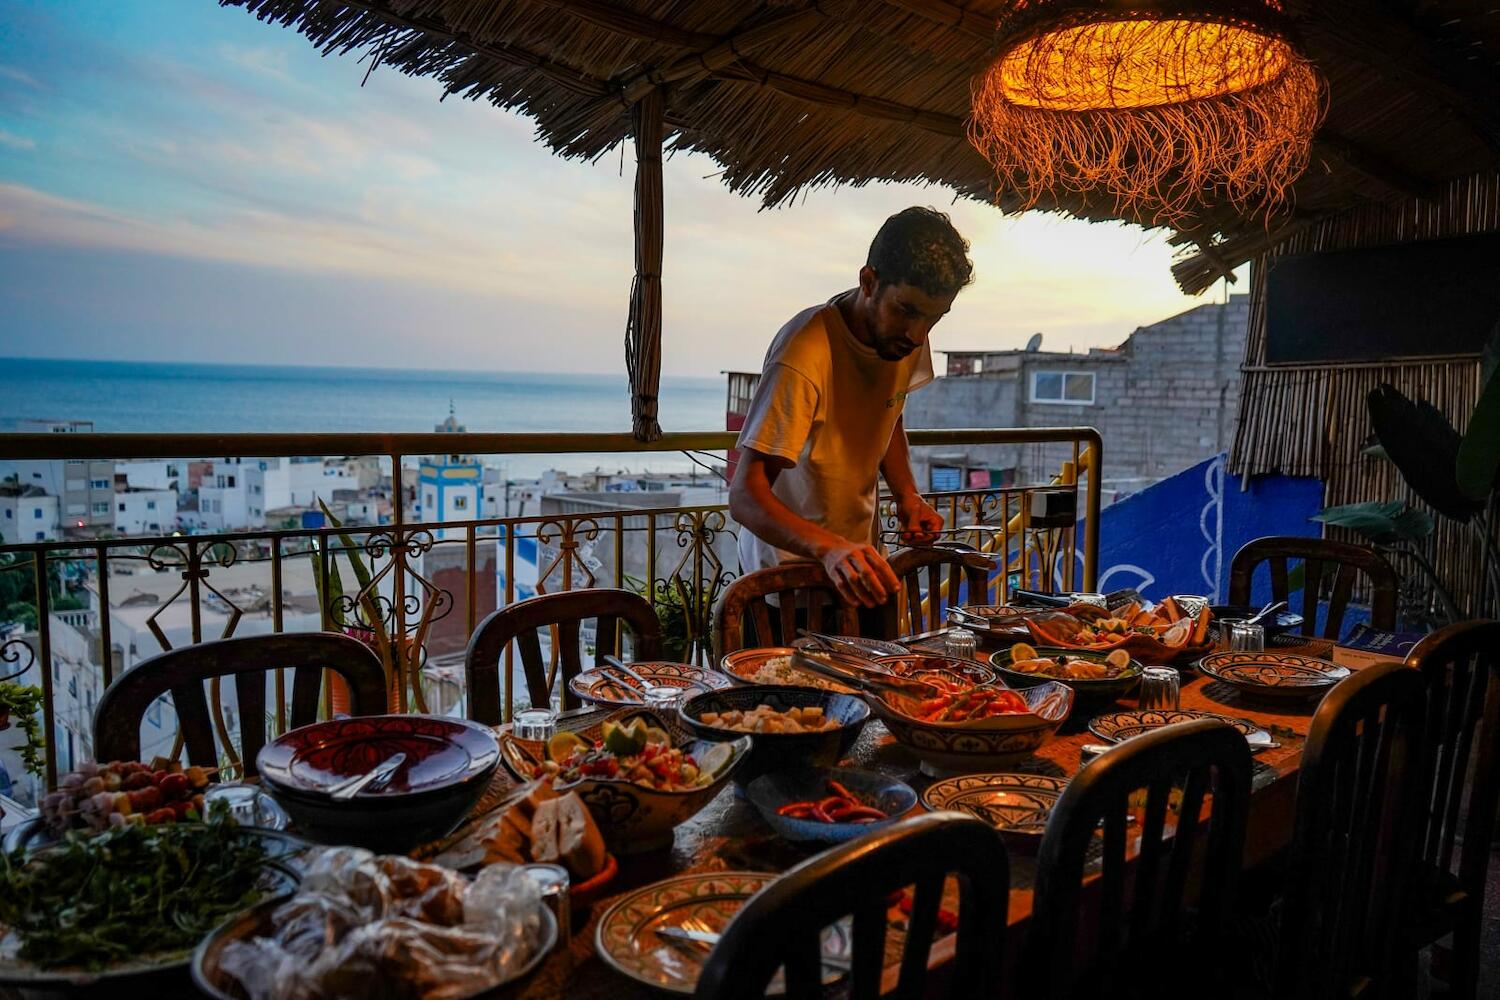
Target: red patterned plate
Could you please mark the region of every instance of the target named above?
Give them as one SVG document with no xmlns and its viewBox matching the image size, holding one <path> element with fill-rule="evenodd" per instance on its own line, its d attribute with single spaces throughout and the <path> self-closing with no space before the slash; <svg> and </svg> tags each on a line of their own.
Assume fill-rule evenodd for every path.
<svg viewBox="0 0 1500 1000">
<path fill-rule="evenodd" d="M 358 796 L 393 797 L 459 785 L 495 767 L 499 757 L 498 743 L 490 730 L 466 720 L 418 715 L 388 715 L 332 720 L 295 729 L 264 746 L 256 763 L 264 780 L 295 792 L 321 793 L 345 779 L 365 773 L 399 751 L 407 758 L 383 789 Z"/>
</svg>

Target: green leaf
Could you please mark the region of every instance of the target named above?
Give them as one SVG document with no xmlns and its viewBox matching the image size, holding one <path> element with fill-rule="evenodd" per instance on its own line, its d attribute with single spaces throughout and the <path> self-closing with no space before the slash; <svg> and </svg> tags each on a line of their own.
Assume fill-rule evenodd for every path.
<svg viewBox="0 0 1500 1000">
<path fill-rule="evenodd" d="M 1484 506 L 1460 490 L 1456 474 L 1457 458 L 1461 438 L 1447 417 L 1429 403 L 1412 401 L 1390 384 L 1382 384 L 1368 394 L 1368 408 L 1377 438 L 1409 487 L 1432 508 L 1457 522 L 1466 523 Z"/>
<path fill-rule="evenodd" d="M 1417 541 L 1428 536 L 1433 529 L 1432 519 L 1426 512 L 1415 508 L 1404 509 L 1401 502 L 1370 502 L 1330 507 L 1313 516 L 1311 520 L 1355 531 L 1377 544 L 1390 544 L 1398 540 Z"/>
<path fill-rule="evenodd" d="M 1456 461 L 1456 474 L 1459 487 L 1470 500 L 1483 502 L 1495 487 L 1497 473 L 1500 469 L 1500 375 L 1492 373 L 1486 381 L 1458 450 Z"/>
<path fill-rule="evenodd" d="M 1383 445 L 1377 442 L 1361 448 L 1361 454 L 1367 456 L 1388 461 L 1390 461 L 1390 457 Z"/>
<path fill-rule="evenodd" d="M 1394 519 L 1398 536 L 1405 540 L 1416 541 L 1424 539 L 1431 535 L 1435 526 L 1433 519 L 1426 511 L 1418 508 L 1408 508 Z"/>
</svg>

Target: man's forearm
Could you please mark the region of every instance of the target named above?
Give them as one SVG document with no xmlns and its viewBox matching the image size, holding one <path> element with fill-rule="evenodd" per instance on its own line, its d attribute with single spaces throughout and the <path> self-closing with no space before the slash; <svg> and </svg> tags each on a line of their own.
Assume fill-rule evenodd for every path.
<svg viewBox="0 0 1500 1000">
<path fill-rule="evenodd" d="M 892 495 L 899 499 L 916 495 L 919 493 L 911 468 L 908 442 L 904 427 L 904 419 L 898 419 L 893 430 L 892 435 L 885 454 L 881 461 L 880 470 Z"/>
<path fill-rule="evenodd" d="M 821 560 L 830 549 L 842 540 L 826 529 L 798 515 L 777 497 L 772 489 L 777 471 L 764 460 L 746 453 L 742 459 L 730 491 L 730 511 L 735 520 L 758 537 L 779 549 L 810 559 Z"/>
</svg>

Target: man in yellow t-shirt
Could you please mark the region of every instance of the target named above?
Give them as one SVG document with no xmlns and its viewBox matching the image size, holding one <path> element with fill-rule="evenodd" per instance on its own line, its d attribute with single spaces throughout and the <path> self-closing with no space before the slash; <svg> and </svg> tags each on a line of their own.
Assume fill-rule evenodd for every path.
<svg viewBox="0 0 1500 1000">
<path fill-rule="evenodd" d="M 973 279 L 968 246 L 944 213 L 914 206 L 886 219 L 872 243 L 858 286 L 797 314 L 776 335 L 765 358 L 762 375 L 737 443 L 741 456 L 730 492 L 730 513 L 745 529 L 738 540 L 742 573 L 794 560 L 819 560 L 845 601 L 873 608 L 900 588 L 880 546 L 877 519 L 878 475 L 883 474 L 893 496 L 903 537 L 917 545 L 934 540 L 943 518 L 920 496 L 911 470 L 902 415 L 906 396 L 934 378 L 928 339 L 932 327 L 949 311 L 958 292 Z"/>
</svg>

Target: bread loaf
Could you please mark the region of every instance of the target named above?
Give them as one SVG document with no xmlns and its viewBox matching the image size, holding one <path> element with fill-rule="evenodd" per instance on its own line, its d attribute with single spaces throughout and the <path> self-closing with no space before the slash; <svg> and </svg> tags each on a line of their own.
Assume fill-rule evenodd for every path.
<svg viewBox="0 0 1500 1000">
<path fill-rule="evenodd" d="M 582 881 L 599 872 L 605 865 L 606 849 L 602 836 L 586 807 L 574 792 L 539 804 L 532 820 L 531 858 L 538 862 L 563 864 L 576 881 Z"/>
</svg>

